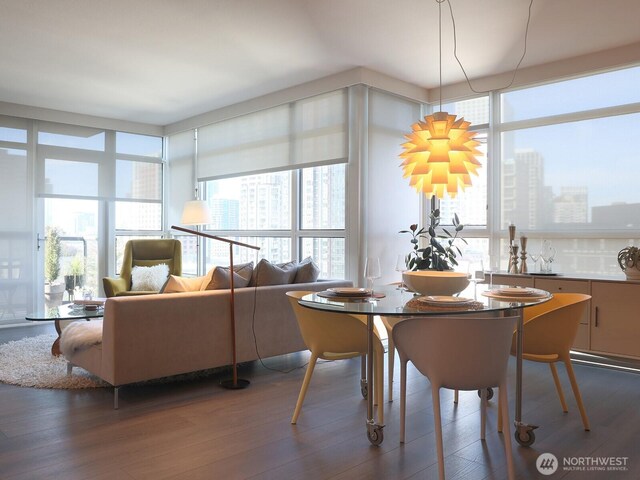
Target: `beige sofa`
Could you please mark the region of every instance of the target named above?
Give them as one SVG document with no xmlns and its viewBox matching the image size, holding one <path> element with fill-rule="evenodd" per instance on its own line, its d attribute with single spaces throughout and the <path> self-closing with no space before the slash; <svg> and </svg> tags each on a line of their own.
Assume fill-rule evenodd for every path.
<svg viewBox="0 0 640 480">
<path fill-rule="evenodd" d="M 70 375 L 74 366 L 80 367 L 96 375 L 114 386 L 114 408 L 118 407 L 118 387 L 132 383 L 232 364 L 229 289 L 166 294 L 157 294 L 133 297 L 117 297 L 106 299 L 102 332 L 102 342 L 73 352 L 65 352 Z M 306 349 L 300 334 L 296 319 L 285 293 L 292 290 L 307 290 L 320 291 L 330 287 L 351 286 L 351 282 L 340 280 L 319 280 L 318 282 L 241 288 L 235 290 L 237 361 L 243 362 L 290 353 Z"/>
</svg>

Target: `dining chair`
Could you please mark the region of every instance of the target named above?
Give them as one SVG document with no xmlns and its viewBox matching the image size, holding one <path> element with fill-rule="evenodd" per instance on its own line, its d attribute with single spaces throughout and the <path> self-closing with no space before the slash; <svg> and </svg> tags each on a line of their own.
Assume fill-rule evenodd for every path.
<svg viewBox="0 0 640 480">
<path fill-rule="evenodd" d="M 548 363 L 551 371 L 563 411 L 567 413 L 568 409 L 555 364 L 560 361 L 564 363 L 572 389 L 582 420 L 585 431 L 590 431 L 590 426 L 570 358 L 570 350 L 573 344 L 581 319 L 592 296 L 576 293 L 554 293 L 552 299 L 544 303 L 524 308 L 523 345 L 523 359 L 543 363 Z M 511 351 L 513 356 L 516 351 L 516 337 L 514 333 Z"/>
<path fill-rule="evenodd" d="M 387 381 L 388 389 L 388 401 L 393 402 L 393 386 L 394 378 L 395 356 L 396 350 L 392 332 L 395 325 L 408 317 L 399 317 L 381 316 L 380 319 L 387 332 L 388 343 L 387 346 L 387 361 L 388 377 Z"/>
<path fill-rule="evenodd" d="M 288 291 L 287 295 L 297 319 L 301 334 L 306 346 L 311 352 L 309 362 L 291 421 L 296 425 L 316 363 L 318 359 L 331 360 L 340 360 L 363 356 L 367 354 L 368 347 L 367 340 L 367 319 L 363 316 L 351 315 L 315 310 L 301 306 L 298 301 L 303 296 L 315 292 L 309 291 Z M 374 373 L 373 390 L 369 388 L 369 394 L 375 395 L 379 423 L 384 424 L 383 399 L 383 360 L 384 350 L 377 332 L 374 338 Z"/>
<path fill-rule="evenodd" d="M 453 317 L 435 316 L 430 318 L 410 318 L 396 324 L 391 332 L 401 361 L 400 416 L 400 443 L 405 441 L 407 362 L 411 361 L 420 373 L 426 376 L 431 384 L 439 473 L 439 478 L 443 480 L 445 476 L 440 401 L 440 389 L 481 390 L 481 439 L 485 440 L 487 387 L 498 387 L 504 408 L 500 411 L 506 431 L 504 437 L 508 474 L 509 479 L 515 478 L 514 473 L 507 398 L 507 368 L 513 331 L 517 317 Z"/>
</svg>

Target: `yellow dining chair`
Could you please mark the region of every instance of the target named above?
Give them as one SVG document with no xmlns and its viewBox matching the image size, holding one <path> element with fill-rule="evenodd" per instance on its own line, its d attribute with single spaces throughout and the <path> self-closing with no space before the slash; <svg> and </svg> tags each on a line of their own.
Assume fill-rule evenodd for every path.
<svg viewBox="0 0 640 480">
<path fill-rule="evenodd" d="M 296 316 L 302 337 L 307 347 L 311 352 L 311 356 L 291 421 L 292 424 L 296 424 L 316 363 L 318 359 L 333 360 L 347 359 L 367 355 L 367 332 L 366 317 L 315 310 L 301 306 L 298 302 L 304 295 L 315 292 L 307 291 L 291 291 L 286 293 Z M 374 389 L 369 388 L 368 394 L 373 394 L 377 402 L 378 423 L 384 424 L 383 403 L 383 347 L 376 332 L 374 343 Z"/>
<path fill-rule="evenodd" d="M 515 478 L 512 454 L 507 397 L 507 368 L 513 331 L 517 317 L 453 317 L 435 316 L 430 318 L 410 318 L 397 323 L 391 332 L 401 361 L 400 416 L 400 440 L 403 444 L 405 439 L 407 362 L 411 361 L 420 373 L 429 379 L 431 386 L 436 443 L 440 480 L 445 477 L 440 401 L 440 389 L 481 390 L 481 439 L 485 439 L 487 387 L 499 387 L 499 398 L 505 403 L 501 413 L 506 429 L 504 440 L 509 480 Z"/>
<path fill-rule="evenodd" d="M 548 363 L 552 374 L 558 395 L 564 412 L 568 413 L 568 409 L 555 365 L 556 362 L 562 361 L 566 369 L 577 405 L 581 415 L 584 429 L 589 432 L 590 425 L 578 386 L 570 357 L 570 350 L 575 338 L 580 321 L 592 296 L 575 293 L 554 293 L 552 299 L 547 302 L 533 306 L 524 309 L 523 350 L 523 359 L 537 362 Z M 516 337 L 514 333 L 511 353 L 515 356 L 516 348 Z"/>
<path fill-rule="evenodd" d="M 381 320 L 387 332 L 388 343 L 387 348 L 387 357 L 388 379 L 388 401 L 393 402 L 393 387 L 394 377 L 395 355 L 396 350 L 392 332 L 395 325 L 408 317 L 398 317 L 380 316 Z"/>
</svg>

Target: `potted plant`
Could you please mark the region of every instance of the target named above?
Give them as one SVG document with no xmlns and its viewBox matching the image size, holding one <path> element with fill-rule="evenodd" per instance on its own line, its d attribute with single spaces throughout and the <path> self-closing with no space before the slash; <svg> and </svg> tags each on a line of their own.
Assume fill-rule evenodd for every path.
<svg viewBox="0 0 640 480">
<path fill-rule="evenodd" d="M 632 246 L 629 246 L 622 249 L 618 254 L 618 262 L 625 275 L 628 280 L 640 280 L 640 248 Z"/>
<path fill-rule="evenodd" d="M 67 273 L 64 278 L 65 282 L 65 288 L 70 294 L 74 291 L 76 287 L 82 287 L 84 284 L 84 259 L 80 255 L 76 255 L 71 261 L 68 266 Z"/>
<path fill-rule="evenodd" d="M 55 306 L 61 304 L 65 288 L 64 284 L 57 281 L 60 274 L 60 265 L 61 245 L 59 231 L 56 227 L 49 227 L 47 231 L 44 256 L 45 255 L 44 263 L 45 285 L 44 293 L 47 306 Z"/>
<path fill-rule="evenodd" d="M 408 230 L 403 230 L 398 233 L 410 233 L 413 248 L 406 257 L 406 266 L 408 271 L 403 273 L 403 281 L 410 290 L 426 295 L 452 295 L 461 291 L 469 284 L 467 273 L 453 272 L 453 268 L 458 264 L 456 257 L 463 254 L 455 243 L 458 239 L 466 244 L 464 239 L 458 236 L 464 227 L 455 213 L 452 222 L 454 228 L 453 232 L 443 227 L 444 234 L 437 234 L 436 230 L 440 225 L 440 209 L 434 209 L 430 215 L 430 225 L 426 228 L 419 228 L 418 224 L 411 225 Z M 420 246 L 420 238 L 427 239 L 425 248 Z"/>
<path fill-rule="evenodd" d="M 412 224 L 408 230 L 402 230 L 398 233 L 407 233 L 411 235 L 411 243 L 413 248 L 406 257 L 406 266 L 409 271 L 424 270 L 435 270 L 439 271 L 452 270 L 458 263 L 456 259 L 458 255 L 462 255 L 461 251 L 455 243 L 457 239 L 467 244 L 465 239 L 458 236 L 464 227 L 460 222 L 458 215 L 454 214 L 452 221 L 454 229 L 453 233 L 443 227 L 444 235 L 438 235 L 436 230 L 440 225 L 440 209 L 434 209 L 430 215 L 430 224 L 428 228 L 419 228 L 417 224 Z M 427 247 L 420 247 L 420 238 L 427 239 Z"/>
</svg>

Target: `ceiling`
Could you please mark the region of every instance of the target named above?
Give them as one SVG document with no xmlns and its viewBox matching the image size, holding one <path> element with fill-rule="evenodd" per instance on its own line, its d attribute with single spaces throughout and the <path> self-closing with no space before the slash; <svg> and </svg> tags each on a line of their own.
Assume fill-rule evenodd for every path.
<svg viewBox="0 0 640 480">
<path fill-rule="evenodd" d="M 0 101 L 163 126 L 208 111 L 360 66 L 427 88 L 438 86 L 438 4 L 433 0 L 7 0 L 0 0 Z M 534 0 L 524 68 L 640 42 L 640 0 Z M 458 53 L 470 77 L 475 78 L 513 70 L 521 55 L 529 0 L 451 0 L 458 29 Z M 452 30 L 448 4 L 443 4 L 443 85 L 465 80 L 453 57 Z"/>
</svg>

